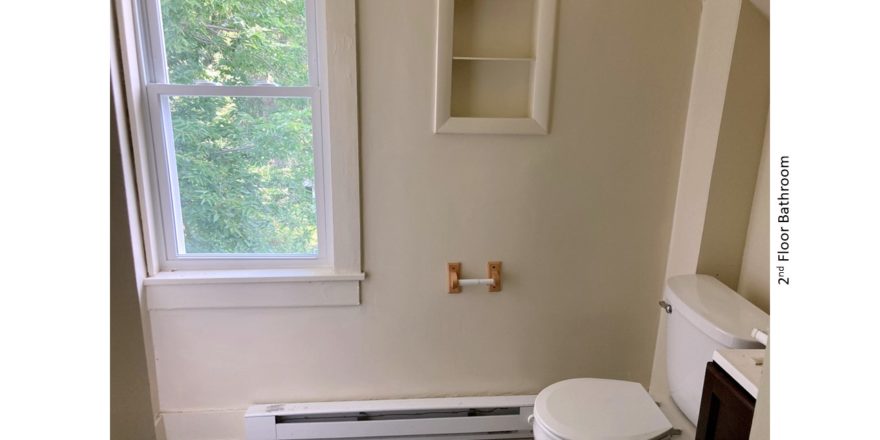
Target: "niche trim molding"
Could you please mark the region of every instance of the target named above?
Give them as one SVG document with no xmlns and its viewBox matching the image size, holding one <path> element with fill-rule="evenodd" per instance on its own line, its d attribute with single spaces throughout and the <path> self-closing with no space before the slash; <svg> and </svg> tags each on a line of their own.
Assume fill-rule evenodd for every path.
<svg viewBox="0 0 880 440">
<path fill-rule="evenodd" d="M 523 20 L 515 13 L 503 9 L 491 15 L 484 10 L 503 4 L 501 0 L 437 0 L 436 59 L 434 133 L 540 135 L 549 133 L 550 108 L 557 0 L 516 0 L 520 5 L 531 6 L 530 16 L 531 34 L 510 39 L 497 30 L 501 29 L 505 32 L 518 27 L 512 23 L 496 23 L 505 20 Z M 511 41 L 509 48 L 498 42 Z M 477 23 L 481 20 L 490 20 L 494 23 Z M 456 16 L 456 3 L 461 9 Z"/>
</svg>

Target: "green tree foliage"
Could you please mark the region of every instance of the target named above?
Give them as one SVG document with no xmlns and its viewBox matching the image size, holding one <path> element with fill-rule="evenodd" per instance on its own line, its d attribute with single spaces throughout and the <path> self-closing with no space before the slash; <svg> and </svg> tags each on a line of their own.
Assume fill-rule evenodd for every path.
<svg viewBox="0 0 880 440">
<path fill-rule="evenodd" d="M 169 98 L 186 253 L 287 253 L 312 254 L 317 252 L 316 207 L 313 188 L 314 172 L 312 143 L 311 104 L 306 98 L 191 97 L 180 96 Z M 207 81 L 229 85 L 252 85 L 264 83 L 295 86 L 308 84 L 308 60 L 304 3 L 300 0 L 163 0 L 162 11 L 168 69 L 171 82 L 181 84 Z"/>
</svg>

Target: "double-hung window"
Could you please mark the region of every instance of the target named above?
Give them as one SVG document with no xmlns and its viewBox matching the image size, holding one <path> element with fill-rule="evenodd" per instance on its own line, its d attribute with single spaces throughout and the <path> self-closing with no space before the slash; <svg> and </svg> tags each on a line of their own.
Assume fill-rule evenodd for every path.
<svg viewBox="0 0 880 440">
<path fill-rule="evenodd" d="M 357 176 L 331 176 L 330 168 L 356 160 L 356 134 L 352 140 L 351 117 L 333 117 L 327 88 L 333 76 L 327 65 L 328 12 L 321 0 L 140 0 L 137 5 L 140 64 L 146 138 L 144 170 L 150 190 L 151 225 L 148 229 L 149 248 L 154 254 L 153 274 L 167 271 L 257 269 L 326 269 L 339 272 L 333 256 L 345 245 L 344 253 L 359 254 L 359 235 L 346 232 L 359 227 L 356 207 L 338 205 L 358 197 L 332 197 L 332 191 L 357 191 Z M 356 102 L 345 102 L 345 93 L 336 93 L 342 111 L 349 112 Z M 345 273 L 358 270 L 351 257 L 346 260 Z M 339 142 L 329 145 L 333 129 L 344 132 L 332 137 Z M 354 63 L 342 62 L 342 67 L 354 70 Z"/>
</svg>

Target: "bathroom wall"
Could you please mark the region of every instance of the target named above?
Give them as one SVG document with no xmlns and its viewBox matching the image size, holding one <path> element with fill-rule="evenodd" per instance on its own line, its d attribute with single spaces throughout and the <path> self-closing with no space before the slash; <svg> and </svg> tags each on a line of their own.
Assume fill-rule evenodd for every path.
<svg viewBox="0 0 880 440">
<path fill-rule="evenodd" d="M 769 122 L 765 131 L 763 149 L 752 205 L 747 235 L 742 257 L 742 267 L 740 273 L 738 285 L 738 292 L 754 304 L 766 312 L 770 312 L 770 210 L 769 156 L 770 151 L 769 138 Z"/>
<path fill-rule="evenodd" d="M 532 393 L 557 380 L 579 376 L 631 379 L 648 385 L 657 328 L 657 299 L 663 283 L 700 10 L 700 0 L 560 0 L 559 7 L 551 127 L 548 136 L 436 135 L 431 132 L 433 102 L 435 1 L 373 0 L 358 3 L 360 134 L 364 280 L 360 307 L 157 311 L 150 313 L 161 410 L 169 439 L 241 437 L 241 413 L 251 403 L 454 395 Z M 464 276 L 483 276 L 486 262 L 498 259 L 504 262 L 504 291 L 493 295 L 480 288 L 466 288 L 460 296 L 445 293 L 445 262 L 462 261 Z"/>
<path fill-rule="evenodd" d="M 769 221 L 767 156 L 769 152 L 768 112 L 769 108 L 769 20 L 751 1 L 705 0 L 703 7 L 676 204 L 674 223 L 667 264 L 667 276 L 689 273 L 705 273 L 714 275 L 733 289 L 739 288 L 750 301 L 769 312 Z M 667 384 L 665 325 L 666 314 L 658 311 L 660 317 L 650 391 L 674 425 L 683 428 L 685 438 L 692 438 L 696 431 L 670 399 Z"/>
<path fill-rule="evenodd" d="M 713 174 L 730 79 L 743 1 L 738 0 L 703 0 L 683 144 L 673 222 L 669 246 L 665 278 L 677 275 L 697 273 Z M 668 389 L 666 361 L 666 313 L 658 307 L 659 322 L 649 391 L 673 425 L 682 429 L 682 438 L 694 438 L 695 428 L 671 400 Z"/>
<path fill-rule="evenodd" d="M 145 352 L 139 298 L 137 266 L 133 254 L 123 174 L 123 160 L 120 153 L 119 133 L 116 122 L 117 118 L 116 108 L 111 105 L 110 138 L 110 201 L 111 205 L 110 232 L 111 247 L 110 252 L 110 353 L 111 415 L 110 430 L 111 438 L 121 440 L 144 440 L 155 439 L 153 411 L 151 406 L 148 367 Z"/>
<path fill-rule="evenodd" d="M 122 71 L 123 62 L 119 48 L 120 35 L 114 21 L 109 22 L 110 58 L 110 195 L 110 290 L 109 295 L 110 317 L 110 437 L 119 440 L 151 440 L 156 438 L 155 423 L 156 398 L 151 368 L 153 363 L 148 360 L 149 339 L 145 338 L 144 324 L 146 315 L 141 308 L 143 289 L 142 283 L 146 270 L 142 243 L 137 239 L 140 235 L 136 194 L 129 191 L 134 186 L 130 134 L 128 129 Z M 115 15 L 117 3 L 111 5 Z"/>
<path fill-rule="evenodd" d="M 734 290 L 738 290 L 738 286 L 756 186 L 769 106 L 769 19 L 749 1 L 744 1 L 741 8 L 722 119 L 718 138 L 697 268 L 697 273 L 713 275 Z"/>
</svg>

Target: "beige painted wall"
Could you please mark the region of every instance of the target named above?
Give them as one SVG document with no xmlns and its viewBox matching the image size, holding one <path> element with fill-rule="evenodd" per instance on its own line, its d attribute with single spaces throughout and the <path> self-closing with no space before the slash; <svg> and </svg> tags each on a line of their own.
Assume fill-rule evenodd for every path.
<svg viewBox="0 0 880 440">
<path fill-rule="evenodd" d="M 698 262 L 711 181 L 727 89 L 742 0 L 703 0 L 693 70 L 677 188 L 674 215 L 665 276 L 695 273 Z"/>
<path fill-rule="evenodd" d="M 739 292 L 757 306 L 770 314 L 770 282 L 769 257 L 770 251 L 769 236 L 769 197 L 770 120 L 769 115 L 764 135 L 763 150 L 753 202 L 750 223 L 743 255 L 742 267 L 739 283 Z M 771 374 L 770 359 L 771 348 L 769 343 L 767 346 L 763 372 L 753 418 L 750 440 L 770 440 Z M 769 18 L 769 0 L 754 0 L 755 5 Z"/>
<path fill-rule="evenodd" d="M 738 27 L 714 164 L 697 269 L 697 273 L 713 275 L 734 290 L 738 290 L 738 284 L 758 172 L 769 105 L 769 20 L 750 2 L 743 2 Z"/>
<path fill-rule="evenodd" d="M 151 405 L 147 363 L 145 352 L 135 264 L 132 251 L 129 219 L 126 207 L 125 185 L 122 175 L 122 164 L 115 114 L 111 117 L 110 220 L 110 239 L 111 243 L 110 256 L 110 350 L 111 362 L 110 367 L 111 438 L 115 440 L 143 440 L 154 439 L 153 412 Z"/>
<path fill-rule="evenodd" d="M 648 385 L 657 328 L 657 301 L 663 282 L 700 8 L 700 1 L 560 0 L 551 128 L 549 136 L 432 135 L 435 1 L 372 0 L 358 4 L 360 120 L 364 268 L 369 277 L 362 285 L 362 306 L 335 308 L 154 311 L 151 315 L 161 411 L 174 426 L 166 426 L 169 438 L 204 438 L 239 433 L 241 410 L 251 403 L 424 396 L 532 393 L 557 380 L 579 376 L 633 379 Z M 504 261 L 504 292 L 492 296 L 480 288 L 468 288 L 460 295 L 445 294 L 445 263 L 461 260 L 465 276 L 482 276 L 490 258 Z M 221 420 L 213 433 L 204 420 Z"/>
<path fill-rule="evenodd" d="M 711 273 L 735 289 L 739 283 L 746 291 L 745 296 L 760 307 L 769 302 L 767 278 L 769 252 L 768 239 L 767 167 L 765 158 L 769 151 L 765 128 L 769 101 L 769 21 L 752 3 L 723 0 L 708 0 L 704 2 L 679 182 L 674 223 L 667 266 L 667 276 L 688 273 Z M 669 398 L 666 376 L 665 312 L 661 314 L 650 390 L 674 425 L 683 429 L 683 438 L 693 438 L 695 429 Z"/>
<path fill-rule="evenodd" d="M 738 292 L 754 304 L 766 312 L 770 313 L 770 236 L 769 227 L 770 223 L 769 178 L 769 120 L 764 137 L 763 150 L 752 205 L 747 235 L 742 258 L 742 265 L 738 285 Z"/>
<path fill-rule="evenodd" d="M 665 278 L 676 275 L 696 273 L 709 201 L 711 183 L 724 112 L 742 4 L 741 0 L 703 0 L 702 6 L 683 147 L 678 180 L 673 225 L 669 246 Z M 668 390 L 666 360 L 666 313 L 659 308 L 656 312 L 659 318 L 654 361 L 649 392 L 661 405 L 661 409 L 673 425 L 682 430 L 682 440 L 695 437 L 695 428 L 671 400 Z"/>
<path fill-rule="evenodd" d="M 144 314 L 141 307 L 143 288 L 142 283 L 146 269 L 142 244 L 139 240 L 140 233 L 133 177 L 131 144 L 126 115 L 119 33 L 114 20 L 110 20 L 109 32 L 110 50 L 110 259 L 110 398 L 111 410 L 110 433 L 113 440 L 148 440 L 156 438 L 155 421 L 156 401 L 155 384 L 152 378 L 152 362 L 148 362 L 149 342 L 145 337 Z M 117 3 L 112 3 L 112 13 L 117 13 Z"/>
</svg>

